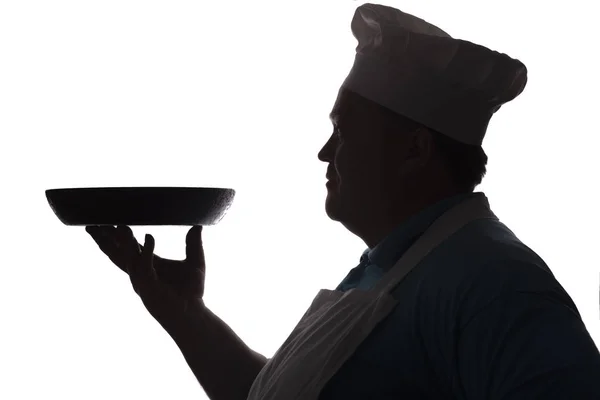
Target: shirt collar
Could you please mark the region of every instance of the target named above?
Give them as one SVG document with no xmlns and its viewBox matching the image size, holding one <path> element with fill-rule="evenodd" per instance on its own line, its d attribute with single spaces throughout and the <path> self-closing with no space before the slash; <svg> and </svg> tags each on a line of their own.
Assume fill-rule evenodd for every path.
<svg viewBox="0 0 600 400">
<path fill-rule="evenodd" d="M 384 270 L 390 269 L 400 257 L 436 219 L 451 208 L 470 197 L 481 193 L 476 192 L 456 195 L 442 200 L 428 207 L 407 219 L 376 246 L 372 249 L 365 250 L 361 258 L 361 262 L 368 258 L 370 264 L 374 264 Z"/>
</svg>

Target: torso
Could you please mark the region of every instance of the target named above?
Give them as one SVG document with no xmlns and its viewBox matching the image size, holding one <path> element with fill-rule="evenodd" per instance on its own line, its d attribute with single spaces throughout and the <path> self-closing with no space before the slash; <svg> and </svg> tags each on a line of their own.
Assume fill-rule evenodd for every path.
<svg viewBox="0 0 600 400">
<path fill-rule="evenodd" d="M 505 290 L 555 290 L 558 284 L 541 258 L 520 242 L 508 228 L 498 221 L 480 220 L 469 224 L 428 255 L 392 293 L 399 302 L 394 310 L 369 336 L 329 382 L 321 393 L 320 399 L 327 400 L 447 399 L 461 398 L 455 365 L 456 359 L 455 346 L 460 330 L 476 312 Z M 529 266 L 516 268 L 510 267 L 510 260 L 528 262 Z M 375 281 L 371 269 L 362 283 Z M 507 260 L 505 268 L 499 260 Z"/>
</svg>

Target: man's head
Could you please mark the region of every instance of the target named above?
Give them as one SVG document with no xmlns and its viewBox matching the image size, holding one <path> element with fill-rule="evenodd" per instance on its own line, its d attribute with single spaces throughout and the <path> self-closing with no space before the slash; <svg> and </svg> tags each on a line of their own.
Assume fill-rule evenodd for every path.
<svg viewBox="0 0 600 400">
<path fill-rule="evenodd" d="M 357 7 L 351 23 L 351 30 L 358 43 L 354 63 L 342 86 L 333 110 L 335 120 L 333 135 L 318 155 L 321 160 L 329 163 L 328 174 L 332 179 L 328 186 L 326 208 L 328 215 L 362 238 L 371 247 L 407 218 L 428 206 L 452 195 L 471 192 L 481 181 L 486 171 L 487 158 L 481 147 L 491 117 L 505 104 L 516 98 L 524 90 L 527 80 L 527 69 L 523 63 L 504 54 L 465 40 L 455 39 L 446 32 L 424 20 L 391 7 L 367 3 Z"/>
<path fill-rule="evenodd" d="M 484 175 L 487 158 L 480 146 L 468 146 L 455 141 L 397 114 L 342 87 L 331 114 L 334 131 L 318 155 L 320 160 L 328 163 L 327 175 L 329 179 L 326 210 L 329 217 L 341 223 L 364 240 L 372 248 L 387 232 L 404 219 L 425 206 L 455 194 L 473 191 Z"/>
</svg>

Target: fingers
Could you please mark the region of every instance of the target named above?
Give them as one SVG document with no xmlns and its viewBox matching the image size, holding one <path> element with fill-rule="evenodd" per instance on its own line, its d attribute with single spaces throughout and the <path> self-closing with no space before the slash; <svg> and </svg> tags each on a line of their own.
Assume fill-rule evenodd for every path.
<svg viewBox="0 0 600 400">
<path fill-rule="evenodd" d="M 126 226 L 120 226 L 115 228 L 114 226 L 87 226 L 86 230 L 98 245 L 102 252 L 106 254 L 112 262 L 127 273 L 127 264 L 131 262 L 133 256 L 141 253 L 141 248 L 134 236 L 130 228 Z"/>
<path fill-rule="evenodd" d="M 155 288 L 157 282 L 157 278 L 153 263 L 153 256 L 155 245 L 154 238 L 148 234 L 145 237 L 144 248 L 142 252 L 137 254 L 132 254 L 132 259 L 127 265 L 127 269 L 134 289 L 138 295 L 142 296 Z M 128 245 L 132 246 L 133 242 Z"/>
<path fill-rule="evenodd" d="M 115 236 L 116 242 L 120 252 L 124 258 L 128 260 L 133 256 L 141 254 L 141 248 L 139 244 L 135 238 L 131 229 L 127 226 L 118 226 L 115 231 Z"/>
<path fill-rule="evenodd" d="M 193 226 L 188 232 L 186 236 L 186 262 L 188 262 L 195 267 L 199 268 L 203 268 L 205 263 L 204 256 L 202 241 L 202 226 Z"/>
<path fill-rule="evenodd" d="M 120 249 L 120 245 L 116 238 L 116 228 L 112 226 L 87 226 L 86 230 L 97 244 L 102 252 L 109 257 L 112 262 L 120 268 L 125 271 L 125 267 L 123 261 Z"/>
</svg>

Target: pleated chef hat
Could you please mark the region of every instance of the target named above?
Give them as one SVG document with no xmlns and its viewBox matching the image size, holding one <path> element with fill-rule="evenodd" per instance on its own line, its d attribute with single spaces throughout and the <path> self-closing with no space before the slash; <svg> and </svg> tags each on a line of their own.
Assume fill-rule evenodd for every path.
<svg viewBox="0 0 600 400">
<path fill-rule="evenodd" d="M 356 9 L 351 25 L 352 33 L 358 41 L 354 63 L 348 76 L 342 86 L 376 103 L 463 143 L 474 145 L 481 145 L 491 117 L 501 106 L 517 97 L 523 90 L 527 81 L 527 69 L 523 63 L 506 55 L 464 40 L 455 39 L 437 27 L 416 17 L 390 7 L 366 3 Z"/>
</svg>

